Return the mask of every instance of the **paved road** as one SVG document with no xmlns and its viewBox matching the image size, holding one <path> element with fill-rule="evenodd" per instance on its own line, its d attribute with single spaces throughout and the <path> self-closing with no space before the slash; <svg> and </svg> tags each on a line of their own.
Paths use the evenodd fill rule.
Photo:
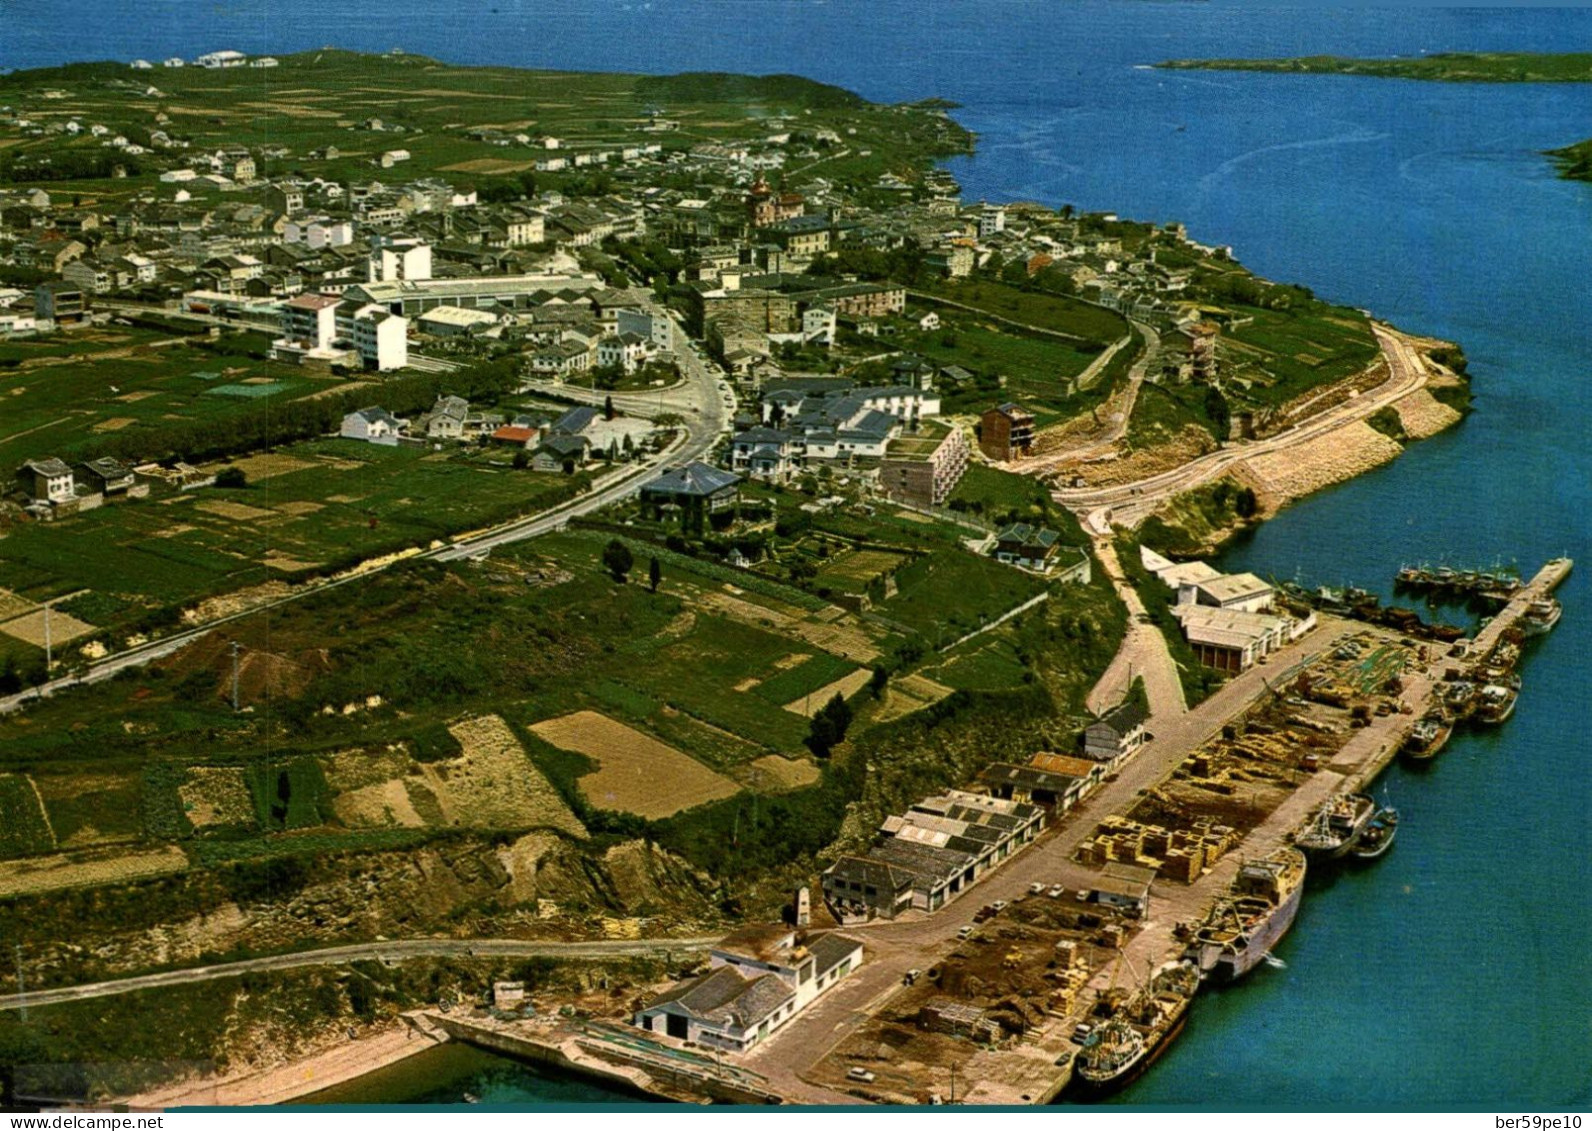
<svg viewBox="0 0 1592 1131">
<path fill-rule="evenodd" d="M 647 939 L 612 941 L 557 942 L 492 939 L 433 939 L 399 940 L 327 948 L 66 987 L 0 996 L 0 1011 L 119 995 L 135 991 L 210 981 L 248 973 L 345 964 L 356 961 L 390 962 L 426 958 L 509 957 L 519 958 L 548 957 L 572 960 L 696 953 L 719 941 L 719 935 L 670 939 Z"/>
<path fill-rule="evenodd" d="M 1181 715 L 1188 709 L 1178 669 L 1161 630 L 1152 623 L 1136 589 L 1127 581 L 1110 537 L 1095 538 L 1094 553 L 1128 611 L 1129 619 L 1126 633 L 1117 654 L 1089 695 L 1085 706 L 1098 714 L 1123 701 L 1136 676 L 1144 679 L 1152 718 Z"/>
<path fill-rule="evenodd" d="M 721 371 L 706 361 L 690 344 L 676 351 L 684 378 L 673 387 L 656 393 L 614 394 L 616 408 L 639 415 L 652 416 L 663 410 L 677 412 L 685 423 L 673 445 L 605 476 L 590 491 L 563 505 L 416 556 L 446 561 L 475 556 L 498 546 L 532 538 L 563 527 L 569 520 L 607 506 L 637 491 L 642 483 L 662 469 L 703 457 L 731 426 L 735 404 L 734 394 Z M 0 699 L 0 713 L 7 713 L 64 688 L 103 681 L 128 668 L 141 666 L 178 650 L 216 627 L 367 576 L 369 572 L 300 587 L 283 597 L 117 653 L 89 666 L 82 674 L 65 675 L 18 694 Z M 561 395 L 600 403 L 608 394 L 558 385 Z M 684 333 L 676 329 L 676 340 L 685 342 Z"/>
<path fill-rule="evenodd" d="M 1426 366 L 1408 338 L 1389 327 L 1372 324 L 1389 366 L 1389 378 L 1380 386 L 1263 441 L 1227 446 L 1172 470 L 1134 482 L 1106 487 L 1058 489 L 1055 498 L 1079 515 L 1105 512 L 1112 524 L 1132 526 L 1175 495 L 1221 475 L 1233 465 L 1260 455 L 1281 451 L 1315 439 L 1349 423 L 1363 419 L 1425 386 L 1429 375 Z"/>
</svg>

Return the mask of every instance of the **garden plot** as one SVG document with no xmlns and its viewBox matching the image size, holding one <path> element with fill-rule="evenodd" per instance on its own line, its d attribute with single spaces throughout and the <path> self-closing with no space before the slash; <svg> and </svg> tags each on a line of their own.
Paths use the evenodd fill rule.
<svg viewBox="0 0 1592 1131">
<path fill-rule="evenodd" d="M 515 828 L 546 827 L 584 838 L 586 831 L 558 793 L 532 761 L 505 722 L 494 714 L 453 724 L 448 729 L 463 749 L 459 757 L 442 762 L 422 764 L 421 771 L 448 824 L 480 828 Z"/>
<path fill-rule="evenodd" d="M 422 827 L 428 823 L 417 807 L 416 796 L 427 810 L 435 812 L 438 807 L 435 798 L 413 775 L 417 772 L 415 764 L 407 752 L 398 747 L 380 750 L 348 750 L 321 759 L 323 774 L 334 796 L 331 805 L 337 819 L 350 828 L 385 827 Z"/>
<path fill-rule="evenodd" d="M 816 783 L 820 777 L 819 767 L 810 759 L 791 759 L 776 755 L 768 755 L 757 759 L 746 765 L 748 784 L 762 792 L 782 792 L 802 788 Z"/>
<path fill-rule="evenodd" d="M 868 684 L 872 673 L 866 669 L 858 668 L 849 674 L 783 706 L 785 710 L 809 718 L 838 694 L 843 698 L 849 698 Z"/>
<path fill-rule="evenodd" d="M 676 749 L 596 712 L 583 711 L 534 724 L 530 729 L 549 744 L 584 755 L 598 763 L 598 770 L 578 778 L 581 791 L 594 807 L 632 813 L 650 819 L 662 819 L 695 806 L 733 796 L 740 788 L 736 783 L 711 770 Z"/>
<path fill-rule="evenodd" d="M 102 857 L 84 859 L 75 855 L 59 854 L 0 862 L 0 899 L 70 888 L 122 884 L 183 871 L 188 867 L 188 859 L 180 848 L 169 846 L 161 849 L 135 854 L 114 850 Z"/>
<path fill-rule="evenodd" d="M 198 830 L 217 827 L 255 827 L 256 813 L 242 767 L 193 766 L 188 768 L 186 780 L 177 789 L 188 821 Z"/>
<path fill-rule="evenodd" d="M 0 624 L 0 632 L 19 640 L 42 648 L 45 644 L 45 610 L 39 609 Z M 57 646 L 94 633 L 97 627 L 58 610 L 49 612 L 49 638 L 52 645 Z"/>
<path fill-rule="evenodd" d="M 0 774 L 0 856 L 16 856 L 52 851 L 56 846 L 56 839 L 47 817 L 43 801 L 31 779 L 24 774 Z"/>
</svg>

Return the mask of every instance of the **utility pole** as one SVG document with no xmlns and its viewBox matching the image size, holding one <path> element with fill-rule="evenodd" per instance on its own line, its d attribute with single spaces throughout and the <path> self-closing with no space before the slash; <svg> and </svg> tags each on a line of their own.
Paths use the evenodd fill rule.
<svg viewBox="0 0 1592 1131">
<path fill-rule="evenodd" d="M 950 1065 L 950 1071 L 951 1075 L 950 1084 L 950 1094 L 948 1100 L 949 1104 L 955 1104 L 956 1065 L 954 1061 Z"/>
<path fill-rule="evenodd" d="M 46 601 L 43 606 L 44 612 L 44 637 L 46 652 L 46 677 L 53 667 L 53 651 L 50 615 L 52 601 Z"/>
<path fill-rule="evenodd" d="M 22 949 L 20 943 L 14 945 L 14 949 L 16 968 L 17 993 L 20 1001 L 20 1018 L 25 1023 L 28 1019 L 22 959 Z"/>
<path fill-rule="evenodd" d="M 231 646 L 232 665 L 231 682 L 231 702 L 232 708 L 235 713 L 239 710 L 239 657 L 241 646 L 238 641 L 232 641 Z"/>
</svg>

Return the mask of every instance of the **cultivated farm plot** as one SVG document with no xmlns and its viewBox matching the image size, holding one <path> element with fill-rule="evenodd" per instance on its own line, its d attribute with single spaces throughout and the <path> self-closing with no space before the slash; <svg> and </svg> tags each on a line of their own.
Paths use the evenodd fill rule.
<svg viewBox="0 0 1592 1131">
<path fill-rule="evenodd" d="M 767 755 L 747 764 L 744 776 L 751 787 L 765 793 L 783 792 L 806 787 L 818 782 L 821 775 L 819 768 L 811 759 L 793 759 L 775 755 Z"/>
<path fill-rule="evenodd" d="M 79 855 L 57 854 L 0 862 L 0 899 L 72 888 L 123 884 L 184 871 L 190 864 L 181 848 L 168 847 L 132 854 L 114 851 L 85 858 Z"/>
<path fill-rule="evenodd" d="M 0 775 L 0 856 L 11 857 L 52 851 L 56 846 L 56 839 L 47 817 L 44 803 L 30 777 L 17 774 Z"/>
<path fill-rule="evenodd" d="M 810 718 L 837 694 L 848 699 L 867 685 L 871 677 L 871 671 L 859 668 L 834 681 L 784 705 L 784 710 L 805 717 Z"/>
<path fill-rule="evenodd" d="M 426 462 L 421 452 L 330 440 L 295 444 L 290 450 L 237 461 L 253 486 L 228 490 L 212 488 L 161 498 L 121 501 L 54 524 L 28 524 L 12 531 L 0 566 L 0 583 L 35 598 L 89 588 L 146 606 L 196 600 L 304 572 L 356 554 L 367 558 L 429 543 L 453 532 L 535 509 L 569 489 L 568 479 L 486 469 L 463 461 Z M 58 614 L 51 619 L 65 641 L 74 627 Z"/>
<path fill-rule="evenodd" d="M 0 624 L 0 631 L 13 638 L 42 648 L 46 640 L 46 612 L 41 608 Z M 48 636 L 52 645 L 58 646 L 91 634 L 96 631 L 96 627 L 58 610 L 51 610 L 48 615 Z"/>
<path fill-rule="evenodd" d="M 819 570 L 816 581 L 817 585 L 852 593 L 863 593 L 875 579 L 889 575 L 907 560 L 905 555 L 869 549 L 848 551 L 828 560 Z"/>
<path fill-rule="evenodd" d="M 331 805 L 333 813 L 341 823 L 351 828 L 394 827 L 423 827 L 427 822 L 421 807 L 435 815 L 441 812 L 435 797 L 418 778 L 416 763 L 400 747 L 381 750 L 348 750 L 321 758 L 323 774 L 333 795 Z"/>
<path fill-rule="evenodd" d="M 188 820 L 198 830 L 220 827 L 253 827 L 257 824 L 255 807 L 242 768 L 227 766 L 192 766 L 187 769 L 187 778 L 178 788 L 178 794 Z"/>
<path fill-rule="evenodd" d="M 656 821 L 705 803 L 733 796 L 741 787 L 670 746 L 596 712 L 582 711 L 533 724 L 530 729 L 549 744 L 583 755 L 598 763 L 598 770 L 578 778 L 581 790 L 593 807 L 631 813 Z"/>
<path fill-rule="evenodd" d="M 476 828 L 550 828 L 583 838 L 587 831 L 548 780 L 533 763 L 507 724 L 497 715 L 487 715 L 453 724 L 448 730 L 462 746 L 462 755 L 447 761 L 423 764 L 422 773 L 448 824 Z"/>
</svg>

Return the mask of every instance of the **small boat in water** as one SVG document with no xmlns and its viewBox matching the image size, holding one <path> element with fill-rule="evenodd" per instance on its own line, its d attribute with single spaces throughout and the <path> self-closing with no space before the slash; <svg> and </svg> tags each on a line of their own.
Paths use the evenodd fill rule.
<svg viewBox="0 0 1592 1131">
<path fill-rule="evenodd" d="M 1391 807 L 1383 807 L 1377 811 L 1361 832 L 1350 852 L 1352 859 L 1368 861 L 1378 859 L 1387 852 L 1394 842 L 1399 818 L 1397 810 Z"/>
<path fill-rule="evenodd" d="M 1322 861 L 1342 857 L 1353 845 L 1358 836 L 1376 810 L 1375 800 L 1364 794 L 1347 794 L 1333 797 L 1317 812 L 1315 816 L 1295 837 L 1295 844 L 1309 856 Z"/>
<path fill-rule="evenodd" d="M 1554 597 L 1532 601 L 1520 619 L 1519 626 L 1525 635 L 1544 635 L 1557 625 L 1562 616 L 1562 605 Z"/>
<path fill-rule="evenodd" d="M 1439 709 L 1430 712 L 1417 722 L 1403 745 L 1402 752 L 1412 761 L 1422 763 L 1429 762 L 1441 752 L 1453 731 L 1453 721 Z"/>
<path fill-rule="evenodd" d="M 1478 722 L 1489 725 L 1497 725 L 1506 721 L 1512 715 L 1518 700 L 1518 690 L 1503 684 L 1489 684 L 1481 688 L 1477 698 L 1477 705 L 1474 717 Z"/>
</svg>

